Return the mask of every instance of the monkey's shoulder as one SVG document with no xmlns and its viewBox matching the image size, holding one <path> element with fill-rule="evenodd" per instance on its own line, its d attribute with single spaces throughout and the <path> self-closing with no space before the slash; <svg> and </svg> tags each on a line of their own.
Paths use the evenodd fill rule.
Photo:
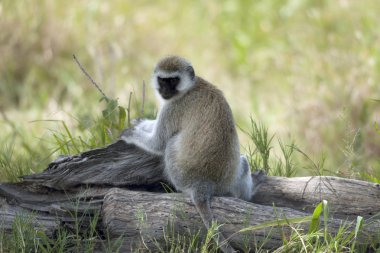
<svg viewBox="0 0 380 253">
<path fill-rule="evenodd" d="M 195 87 L 196 87 L 202 90 L 214 93 L 220 93 L 218 94 L 223 95 L 221 90 L 220 90 L 214 85 L 201 77 L 197 76 L 196 75 Z"/>
<path fill-rule="evenodd" d="M 210 107 L 213 103 L 219 106 L 222 104 L 227 104 L 227 102 L 224 96 L 223 92 L 214 85 L 202 78 L 197 76 L 195 84 L 191 90 L 185 95 L 187 95 L 187 99 L 185 100 L 196 100 L 198 105 L 199 106 L 203 106 L 206 104 Z"/>
<path fill-rule="evenodd" d="M 233 118 L 231 109 L 221 90 L 220 90 L 214 85 L 199 77 L 197 77 L 197 81 L 192 90 L 188 92 L 182 100 L 179 100 L 179 102 L 184 104 L 176 108 L 185 108 L 181 111 L 182 117 L 191 118 L 191 122 L 195 124 L 202 124 L 206 121 L 211 124 L 220 124 L 220 121 L 229 122 L 233 122 Z M 193 122 L 198 121 L 200 122 Z"/>
</svg>

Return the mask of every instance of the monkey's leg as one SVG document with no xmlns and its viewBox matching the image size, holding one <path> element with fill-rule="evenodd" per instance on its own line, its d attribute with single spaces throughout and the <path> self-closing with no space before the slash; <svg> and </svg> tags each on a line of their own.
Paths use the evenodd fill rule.
<svg viewBox="0 0 380 253">
<path fill-rule="evenodd" d="M 198 185 L 192 189 L 192 192 L 191 196 L 194 204 L 204 223 L 206 228 L 210 229 L 212 222 L 214 219 L 210 206 L 211 198 L 213 189 L 211 185 L 207 183 Z M 215 241 L 220 248 L 224 253 L 231 253 L 236 252 L 221 233 L 218 231 L 219 233 L 217 238 L 219 238 Z"/>
</svg>

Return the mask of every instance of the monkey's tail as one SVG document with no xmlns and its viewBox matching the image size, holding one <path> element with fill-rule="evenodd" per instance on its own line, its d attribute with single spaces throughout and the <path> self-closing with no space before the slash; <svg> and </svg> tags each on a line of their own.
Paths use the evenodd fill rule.
<svg viewBox="0 0 380 253">
<path fill-rule="evenodd" d="M 197 210 L 200 215 L 205 226 L 208 230 L 210 229 L 213 221 L 214 221 L 214 217 L 211 210 L 211 198 L 213 194 L 213 189 L 212 184 L 206 183 L 208 184 L 202 184 L 197 187 L 195 186 L 191 196 Z M 218 230 L 217 232 L 219 233 L 217 237 L 214 237 L 214 239 L 217 244 L 224 253 L 231 253 L 236 252 L 223 235 Z"/>
</svg>

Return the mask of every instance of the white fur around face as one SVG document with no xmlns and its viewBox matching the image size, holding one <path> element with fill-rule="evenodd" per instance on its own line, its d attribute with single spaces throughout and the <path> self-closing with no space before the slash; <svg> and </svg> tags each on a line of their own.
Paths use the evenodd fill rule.
<svg viewBox="0 0 380 253">
<path fill-rule="evenodd" d="M 151 80 L 151 84 L 154 89 L 155 89 L 155 93 L 158 98 L 159 99 L 161 104 L 162 104 L 176 97 L 178 97 L 178 95 L 168 100 L 164 100 L 161 96 L 158 91 L 159 87 L 157 77 L 164 78 L 180 77 L 180 82 L 177 88 L 180 94 L 184 94 L 185 93 L 194 86 L 194 81 L 190 79 L 190 77 L 186 74 L 181 73 L 177 71 L 175 72 L 168 72 L 160 70 L 157 70 L 153 75 Z"/>
<path fill-rule="evenodd" d="M 181 76 L 181 73 L 177 72 L 169 72 L 171 73 L 164 71 L 159 70 L 155 72 L 152 77 L 151 83 L 154 89 L 158 90 L 159 86 L 158 84 L 157 77 L 164 78 L 178 77 Z"/>
</svg>

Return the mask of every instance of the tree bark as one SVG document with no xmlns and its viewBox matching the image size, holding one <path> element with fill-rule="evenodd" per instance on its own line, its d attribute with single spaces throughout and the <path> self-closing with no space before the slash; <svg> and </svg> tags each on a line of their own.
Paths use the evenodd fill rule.
<svg viewBox="0 0 380 253">
<path fill-rule="evenodd" d="M 62 157 L 51 163 L 44 172 L 23 177 L 23 182 L 15 184 L 0 184 L 0 215 L 5 231 L 11 230 L 16 216 L 21 214 L 32 217 L 31 224 L 52 237 L 61 226 L 71 230 L 75 229 L 75 217 L 83 217 L 83 230 L 87 228 L 93 217 L 99 215 L 100 221 L 97 227 L 98 234 L 111 237 L 113 241 L 122 237 L 124 250 L 142 247 L 153 249 L 159 244 L 164 245 L 167 232 L 175 232 L 185 236 L 200 229 L 204 233 L 203 226 L 199 217 L 189 198 L 179 193 L 165 193 L 168 184 L 163 175 L 163 162 L 161 157 L 147 153 L 132 145 L 128 145 L 120 140 L 106 147 L 88 151 L 77 155 Z M 360 240 L 366 242 L 380 236 L 380 220 L 372 217 L 380 212 L 380 185 L 361 181 L 332 177 L 310 177 L 288 178 L 264 176 L 256 194 L 250 203 L 238 199 L 223 197 L 215 197 L 212 202 L 212 209 L 218 222 L 224 225 L 220 228 L 226 237 L 230 237 L 233 246 L 240 249 L 253 249 L 265 241 L 263 248 L 274 248 L 282 245 L 282 236 L 290 234 L 290 226 L 274 226 L 243 233 L 237 233 L 240 229 L 284 218 L 304 217 L 310 214 L 321 200 L 328 200 L 331 214 L 328 224 L 330 233 L 337 233 L 340 224 L 354 220 L 359 215 L 373 222 L 363 228 Z M 308 230 L 308 223 L 301 223 L 300 228 Z"/>
<path fill-rule="evenodd" d="M 123 235 L 125 240 L 123 246 L 124 250 L 147 247 L 154 250 L 159 245 L 168 245 L 167 237 L 173 231 L 183 235 L 194 234 L 201 229 L 204 235 L 203 224 L 189 197 L 182 194 L 152 193 L 131 191 L 114 188 L 105 195 L 102 211 L 103 223 L 110 233 L 112 238 L 117 238 Z M 291 224 L 291 218 L 301 218 L 311 215 L 307 213 L 288 208 L 279 208 L 275 209 L 271 206 L 266 206 L 248 202 L 239 199 L 228 197 L 214 197 L 211 207 L 215 217 L 219 224 L 224 224 L 220 230 L 230 242 L 234 248 L 246 251 L 261 247 L 265 249 L 273 249 L 279 247 L 283 244 L 283 235 L 288 239 L 292 229 L 285 225 L 275 225 L 246 232 L 238 232 L 242 229 L 274 221 L 280 223 L 281 220 L 288 219 Z M 380 234 L 380 222 L 366 226 L 362 231 L 361 238 L 368 240 L 376 239 Z M 348 229 L 352 229 L 356 224 L 338 219 L 328 219 L 328 230 L 332 235 L 337 234 L 341 225 L 346 224 Z M 290 225 L 308 232 L 309 222 Z"/>
<path fill-rule="evenodd" d="M 296 177 L 292 178 L 276 177 L 266 177 L 264 182 L 260 186 L 257 193 L 252 200 L 253 202 L 264 205 L 272 205 L 273 203 L 277 206 L 292 208 L 298 210 L 312 212 L 317 204 L 324 200 L 329 201 L 330 212 L 337 217 L 345 219 L 354 219 L 359 215 L 367 218 L 380 213 L 380 184 L 373 183 L 357 180 L 326 176 L 316 176 L 314 177 Z"/>
</svg>

